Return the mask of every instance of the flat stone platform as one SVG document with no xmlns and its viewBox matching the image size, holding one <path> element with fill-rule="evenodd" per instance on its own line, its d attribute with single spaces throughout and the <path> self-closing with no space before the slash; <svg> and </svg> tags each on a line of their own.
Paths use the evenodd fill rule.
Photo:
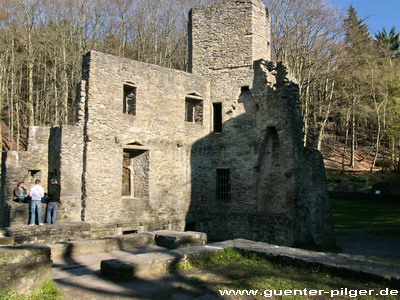
<svg viewBox="0 0 400 300">
<path fill-rule="evenodd" d="M 341 275 L 352 276 L 356 278 L 381 282 L 385 282 L 391 286 L 400 287 L 400 266 L 395 266 L 371 262 L 363 259 L 357 259 L 345 254 L 325 253 L 274 245 L 242 239 L 237 239 L 228 241 L 213 243 L 208 245 L 185 248 L 166 252 L 154 252 L 149 254 L 145 253 L 119 259 L 103 260 L 101 263 L 101 273 L 108 277 L 128 280 L 138 278 L 147 278 L 151 275 L 168 272 L 177 264 L 195 259 L 201 256 L 225 249 L 230 248 L 247 253 L 255 253 L 264 257 L 274 262 L 278 262 L 306 267 L 311 267 Z"/>
</svg>

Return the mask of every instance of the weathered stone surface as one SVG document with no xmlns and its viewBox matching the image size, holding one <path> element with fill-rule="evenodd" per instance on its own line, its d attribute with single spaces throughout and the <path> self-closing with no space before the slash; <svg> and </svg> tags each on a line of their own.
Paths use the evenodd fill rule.
<svg viewBox="0 0 400 300">
<path fill-rule="evenodd" d="M 122 279 L 127 280 L 137 278 L 146 278 L 154 274 L 169 272 L 173 266 L 177 264 L 180 258 L 179 254 L 171 253 L 162 253 L 158 252 L 154 253 L 139 254 L 128 260 L 105 260 L 101 262 L 101 273 L 106 276 L 115 280 Z"/>
<path fill-rule="evenodd" d="M 116 251 L 123 250 L 131 250 L 145 247 L 150 246 L 154 244 L 154 240 L 152 236 L 148 234 L 129 234 L 121 236 L 100 239 L 90 240 L 83 240 L 59 243 L 54 244 L 50 245 L 51 249 L 51 255 L 52 259 L 56 258 L 69 257 L 73 257 L 79 255 L 91 254 L 96 253 Z"/>
<path fill-rule="evenodd" d="M 147 278 L 151 275 L 156 274 L 170 272 L 177 264 L 191 261 L 224 249 L 220 247 L 202 246 L 195 246 L 193 247 L 185 248 L 162 252 L 160 251 L 156 252 L 139 254 L 131 256 L 124 260 L 118 260 L 114 259 L 108 260 L 103 260 L 101 263 L 101 273 L 106 276 L 114 280 L 121 279 L 126 280 L 138 278 Z"/>
<path fill-rule="evenodd" d="M 9 290 L 17 292 L 20 294 L 26 294 L 38 289 L 46 282 L 52 279 L 51 263 L 50 256 L 50 248 L 43 245 L 28 245 L 30 246 L 7 247 L 0 247 L 0 293 Z"/>
<path fill-rule="evenodd" d="M 29 212 L 29 205 L 21 203 L 17 203 L 13 201 L 13 190 L 20 181 L 24 181 L 29 189 L 34 183 L 36 179 L 40 179 L 44 188 L 47 189 L 48 169 L 48 142 L 50 134 L 50 127 L 29 127 L 27 141 L 27 147 L 26 151 L 13 151 L 3 152 L 2 173 L 2 195 L 0 206 L 3 206 L 3 214 L 0 219 L 0 226 L 19 226 L 28 224 Z M 44 217 L 44 210 L 42 212 Z"/>
<path fill-rule="evenodd" d="M 0 237 L 0 246 L 9 245 L 14 245 L 14 239 L 10 237 Z"/>
<path fill-rule="evenodd" d="M 91 238 L 91 228 L 90 224 L 82 222 L 75 223 L 69 223 L 49 225 L 39 226 L 24 226 L 8 228 L 7 231 L 10 237 L 14 238 L 16 244 L 39 243 L 49 243 L 54 242 L 67 241 L 71 239 L 76 239 Z"/>
<path fill-rule="evenodd" d="M 201 245 L 205 245 L 207 242 L 207 236 L 205 233 L 188 231 L 184 232 L 180 232 L 165 230 L 159 231 L 154 231 L 150 233 L 154 235 L 155 242 L 157 246 L 164 247 L 169 249 L 173 249 L 192 246 Z"/>
</svg>

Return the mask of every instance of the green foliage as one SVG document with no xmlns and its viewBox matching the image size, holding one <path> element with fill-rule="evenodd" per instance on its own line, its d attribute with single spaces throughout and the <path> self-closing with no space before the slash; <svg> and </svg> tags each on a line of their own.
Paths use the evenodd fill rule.
<svg viewBox="0 0 400 300">
<path fill-rule="evenodd" d="M 388 158 L 384 158 L 377 160 L 375 165 L 376 167 L 380 167 L 383 170 L 387 170 L 391 169 L 392 165 L 392 163 L 390 159 Z"/>
<path fill-rule="evenodd" d="M 395 26 L 393 26 L 390 31 L 389 34 L 384 27 L 381 31 L 377 31 L 379 32 L 375 34 L 375 38 L 376 38 L 378 42 L 387 47 L 392 51 L 392 56 L 396 57 L 400 56 L 400 32 L 396 32 Z"/>
<path fill-rule="evenodd" d="M 359 200 L 353 199 L 353 200 L 331 199 L 331 205 L 334 224 L 336 228 L 368 228 L 391 227 L 400 227 L 400 204 L 398 203 L 374 201 L 375 200 Z"/>
<path fill-rule="evenodd" d="M 60 300 L 61 298 L 61 292 L 58 287 L 57 287 L 53 281 L 49 281 L 44 285 L 43 286 L 40 290 L 29 295 L 20 295 L 16 293 L 14 293 L 10 291 L 3 293 L 0 294 L 0 300 Z"/>
<path fill-rule="evenodd" d="M 364 51 L 369 49 L 365 47 L 372 42 L 368 29 L 368 27 L 364 22 L 364 20 L 359 18 L 355 9 L 353 6 L 350 6 L 348 10 L 348 15 L 344 22 L 345 36 L 345 41 L 350 47 L 354 51 L 359 50 Z M 355 51 L 354 54 L 358 54 Z"/>
<path fill-rule="evenodd" d="M 176 268 L 179 270 L 189 270 L 195 268 L 203 268 L 212 267 L 216 265 L 225 265 L 239 261 L 243 256 L 237 251 L 229 248 L 210 255 L 205 255 L 196 260 L 194 260 L 189 263 L 179 264 Z"/>
</svg>

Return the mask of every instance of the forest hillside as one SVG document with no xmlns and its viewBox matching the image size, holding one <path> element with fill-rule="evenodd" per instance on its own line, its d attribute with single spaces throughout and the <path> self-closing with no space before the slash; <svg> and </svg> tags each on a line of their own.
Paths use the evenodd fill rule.
<svg viewBox="0 0 400 300">
<path fill-rule="evenodd" d="M 2 150 L 23 150 L 25 142 L 26 128 L 33 125 L 73 124 L 75 117 L 75 101 L 76 85 L 81 77 L 81 59 L 83 54 L 92 49 L 145 62 L 186 71 L 187 63 L 187 17 L 189 9 L 197 5 L 213 2 L 213 0 L 6 0 L 0 0 L 0 97 Z M 338 9 L 334 1 L 314 0 L 265 0 L 272 23 L 272 49 L 274 60 L 284 61 L 294 73 L 300 86 L 304 134 L 304 145 L 323 151 L 327 168 L 341 171 L 352 170 L 365 172 L 384 169 L 399 171 L 400 129 L 400 34 L 394 27 L 371 33 L 352 5 L 346 10 Z"/>
</svg>

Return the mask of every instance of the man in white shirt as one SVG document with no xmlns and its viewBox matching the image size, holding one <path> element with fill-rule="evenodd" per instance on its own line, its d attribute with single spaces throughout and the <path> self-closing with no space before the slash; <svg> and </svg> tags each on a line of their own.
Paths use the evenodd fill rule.
<svg viewBox="0 0 400 300">
<path fill-rule="evenodd" d="M 38 224 L 40 225 L 44 225 L 42 219 L 42 203 L 41 201 L 44 196 L 44 190 L 42 186 L 39 184 L 41 183 L 39 179 L 35 179 L 35 185 L 30 189 L 30 193 L 29 194 L 31 198 L 30 207 L 30 215 L 29 226 L 31 226 L 35 225 L 36 216 L 36 212 L 37 210 L 38 218 Z"/>
</svg>

